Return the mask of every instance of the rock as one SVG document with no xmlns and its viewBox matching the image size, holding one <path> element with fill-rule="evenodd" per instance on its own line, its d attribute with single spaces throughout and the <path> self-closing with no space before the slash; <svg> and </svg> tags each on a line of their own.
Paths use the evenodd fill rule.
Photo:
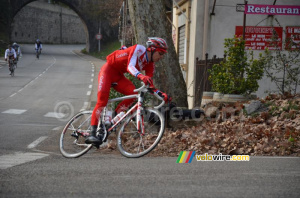
<svg viewBox="0 0 300 198">
<path fill-rule="evenodd" d="M 215 118 L 216 117 L 216 113 L 218 109 L 219 108 L 215 107 L 211 106 L 212 107 L 209 107 L 205 109 L 205 113 L 206 117 Z"/>
<path fill-rule="evenodd" d="M 262 101 L 256 100 L 252 100 L 250 104 L 246 106 L 245 104 L 245 109 L 248 115 L 253 113 L 256 112 L 261 112 L 269 110 L 260 102 Z"/>
</svg>

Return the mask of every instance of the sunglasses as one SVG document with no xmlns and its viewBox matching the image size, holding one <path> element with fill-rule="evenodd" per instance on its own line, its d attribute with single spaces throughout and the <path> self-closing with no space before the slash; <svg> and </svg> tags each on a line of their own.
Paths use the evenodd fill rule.
<svg viewBox="0 0 300 198">
<path fill-rule="evenodd" d="M 162 56 L 166 53 L 163 52 L 159 52 L 160 56 Z"/>
</svg>

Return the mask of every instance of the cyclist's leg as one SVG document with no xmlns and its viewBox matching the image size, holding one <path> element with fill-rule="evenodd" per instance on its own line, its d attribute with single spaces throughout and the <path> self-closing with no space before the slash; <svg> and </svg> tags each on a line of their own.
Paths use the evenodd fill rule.
<svg viewBox="0 0 300 198">
<path fill-rule="evenodd" d="M 90 137 L 87 138 L 87 143 L 97 143 L 101 144 L 101 140 L 95 137 L 98 123 L 101 113 L 103 109 L 107 104 L 109 97 L 110 88 L 113 81 L 117 81 L 120 75 L 120 74 L 111 67 L 106 63 L 101 69 L 99 73 L 98 80 L 98 85 L 97 102 L 94 109 L 92 114 L 91 121 L 92 131 Z"/>
<path fill-rule="evenodd" d="M 9 66 L 10 76 L 12 73 L 12 65 L 11 60 L 13 57 L 14 56 L 9 56 L 8 58 L 8 62 Z"/>
<path fill-rule="evenodd" d="M 130 95 L 137 94 L 134 91 L 135 87 L 133 83 L 128 79 L 124 76 L 117 82 L 117 85 L 113 87 L 115 90 L 125 95 Z M 136 101 L 136 99 L 128 99 L 121 102 L 120 102 L 115 111 L 118 113 L 122 111 L 126 111 L 132 104 L 132 103 Z"/>
</svg>

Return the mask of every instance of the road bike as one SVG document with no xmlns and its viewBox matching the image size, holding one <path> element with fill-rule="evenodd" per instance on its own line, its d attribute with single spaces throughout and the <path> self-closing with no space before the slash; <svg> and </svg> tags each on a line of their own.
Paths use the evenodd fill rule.
<svg viewBox="0 0 300 198">
<path fill-rule="evenodd" d="M 41 49 L 39 48 L 37 49 L 36 50 L 36 57 L 38 60 L 41 53 Z"/>
<path fill-rule="evenodd" d="M 130 158 L 137 158 L 145 155 L 156 147 L 163 135 L 165 128 L 165 119 L 163 115 L 159 110 L 165 103 L 162 97 L 161 97 L 156 93 L 151 91 L 148 87 L 143 84 L 140 88 L 134 90 L 137 94 L 117 98 L 109 100 L 107 105 L 103 110 L 98 124 L 97 133 L 98 138 L 102 138 L 102 142 L 106 142 L 110 134 L 117 131 L 117 127 L 119 129 L 117 133 L 117 148 L 123 156 Z M 74 116 L 66 125 L 63 130 L 60 137 L 60 150 L 63 156 L 69 158 L 74 158 L 79 157 L 86 153 L 94 146 L 99 147 L 98 145 L 88 144 L 85 143 L 85 139 L 91 133 L 91 125 L 90 127 L 92 111 L 83 111 Z M 137 102 L 115 123 L 111 125 L 105 125 L 105 119 L 108 113 L 109 105 L 114 102 L 133 98 L 137 98 Z M 162 101 L 157 107 L 146 107 L 144 103 L 145 94 L 151 92 L 157 98 Z"/>
<path fill-rule="evenodd" d="M 12 78 L 14 76 L 14 72 L 16 68 L 16 65 L 14 60 L 13 59 L 9 59 L 8 63 L 9 65 L 9 69 L 11 73 Z"/>
</svg>

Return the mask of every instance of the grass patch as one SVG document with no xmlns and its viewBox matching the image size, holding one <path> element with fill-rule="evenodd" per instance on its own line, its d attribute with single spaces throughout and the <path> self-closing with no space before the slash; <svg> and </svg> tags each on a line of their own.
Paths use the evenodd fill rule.
<svg viewBox="0 0 300 198">
<path fill-rule="evenodd" d="M 80 52 L 87 54 L 88 54 L 97 58 L 99 58 L 103 60 L 105 60 L 107 55 L 108 55 L 114 51 L 120 48 L 121 47 L 121 43 L 117 40 L 113 41 L 109 43 L 102 45 L 101 44 L 101 48 L 100 52 L 96 52 L 88 53 L 85 48 Z"/>
</svg>

